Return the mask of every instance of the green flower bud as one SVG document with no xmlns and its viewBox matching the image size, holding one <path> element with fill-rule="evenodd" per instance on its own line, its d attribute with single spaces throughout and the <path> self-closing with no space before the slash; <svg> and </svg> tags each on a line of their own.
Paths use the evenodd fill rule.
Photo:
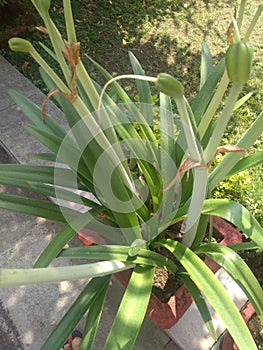
<svg viewBox="0 0 263 350">
<path fill-rule="evenodd" d="M 41 15 L 49 13 L 48 12 L 51 4 L 51 0 L 31 0 L 33 4 L 38 11 Z"/>
<path fill-rule="evenodd" d="M 226 53 L 226 67 L 229 79 L 233 83 L 242 83 L 242 84 L 246 83 L 249 78 L 251 71 L 252 67 L 253 51 L 252 45 L 248 42 L 243 42 L 241 41 L 230 45 Z"/>
<path fill-rule="evenodd" d="M 165 73 L 162 73 L 157 76 L 156 87 L 159 91 L 171 97 L 175 98 L 182 97 L 184 92 L 184 88 L 183 86 L 177 79 L 170 75 Z"/>
<path fill-rule="evenodd" d="M 11 50 L 17 52 L 32 53 L 32 52 L 34 49 L 33 45 L 28 41 L 24 39 L 16 37 L 12 38 L 8 41 L 9 46 Z"/>
</svg>

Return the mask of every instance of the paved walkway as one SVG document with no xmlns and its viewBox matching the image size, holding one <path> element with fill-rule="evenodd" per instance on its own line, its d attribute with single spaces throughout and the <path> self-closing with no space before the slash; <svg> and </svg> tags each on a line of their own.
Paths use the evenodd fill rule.
<svg viewBox="0 0 263 350">
<path fill-rule="evenodd" d="M 39 350 L 45 339 L 60 318 L 80 291 L 84 281 L 77 282 L 65 282 L 47 285 L 8 288 L 0 290 L 0 350 Z M 44 100 L 44 95 L 0 55 L 0 144 L 0 163 L 7 163 L 15 161 L 26 164 L 32 162 L 27 155 L 33 152 L 38 152 L 42 150 L 40 145 L 24 130 L 26 119 L 8 95 L 7 91 L 11 88 L 23 93 L 39 104 Z M 31 267 L 38 255 L 62 225 L 39 218 L 32 217 L 7 211 L 0 210 L 0 267 Z M 146 318 L 134 349 L 141 350 L 155 349 L 160 350 L 179 350 L 175 343 L 171 341 L 167 334 L 153 325 L 150 320 Z M 99 350 L 103 348 L 103 344 L 113 319 L 123 292 L 117 282 L 113 281 L 108 293 L 95 348 Z M 62 114 L 53 103 L 48 103 L 47 112 L 52 115 L 63 124 Z M 0 185 L 0 191 L 15 191 L 12 189 L 8 189 Z"/>
</svg>

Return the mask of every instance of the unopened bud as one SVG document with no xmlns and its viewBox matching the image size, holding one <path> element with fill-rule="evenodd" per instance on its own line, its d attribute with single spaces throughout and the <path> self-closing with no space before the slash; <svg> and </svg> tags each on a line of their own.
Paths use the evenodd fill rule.
<svg viewBox="0 0 263 350">
<path fill-rule="evenodd" d="M 8 42 L 9 46 L 11 50 L 17 52 L 32 53 L 32 52 L 34 49 L 33 45 L 27 40 L 21 38 L 15 37 L 13 38 L 11 38 Z"/>
<path fill-rule="evenodd" d="M 171 97 L 175 98 L 182 97 L 184 92 L 184 88 L 182 84 L 175 78 L 169 74 L 165 73 L 162 73 L 157 76 L 156 87 L 159 91 Z"/>
</svg>

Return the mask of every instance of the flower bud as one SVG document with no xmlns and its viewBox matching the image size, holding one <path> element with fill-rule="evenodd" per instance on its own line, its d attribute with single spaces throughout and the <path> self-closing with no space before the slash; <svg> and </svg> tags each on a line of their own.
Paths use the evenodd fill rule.
<svg viewBox="0 0 263 350">
<path fill-rule="evenodd" d="M 33 4 L 42 16 L 45 12 L 46 15 L 48 12 L 50 7 L 51 1 L 52 0 L 31 0 Z"/>
<path fill-rule="evenodd" d="M 240 42 L 235 43 L 228 47 L 226 54 L 226 67 L 229 79 L 233 83 L 242 83 L 242 84 L 246 83 L 249 78 L 251 71 L 252 67 L 253 51 L 252 45 L 248 42 L 244 42 L 240 41 Z"/>
<path fill-rule="evenodd" d="M 157 76 L 156 87 L 159 91 L 171 97 L 175 98 L 182 97 L 184 92 L 184 88 L 183 86 L 177 79 L 170 75 L 165 73 L 162 73 Z"/>
<path fill-rule="evenodd" d="M 15 37 L 13 38 L 11 38 L 8 42 L 9 46 L 12 51 L 18 52 L 31 53 L 34 49 L 33 45 L 27 40 L 21 38 Z"/>
</svg>

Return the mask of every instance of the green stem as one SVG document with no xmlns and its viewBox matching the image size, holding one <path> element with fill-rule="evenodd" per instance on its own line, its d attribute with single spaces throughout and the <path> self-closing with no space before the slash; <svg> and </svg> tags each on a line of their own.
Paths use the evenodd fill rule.
<svg viewBox="0 0 263 350">
<path fill-rule="evenodd" d="M 234 27 L 235 39 L 234 41 L 238 43 L 239 42 L 241 42 L 241 38 L 239 28 L 235 18 L 233 16 L 232 18 L 232 22 Z"/>
<path fill-rule="evenodd" d="M 207 164 L 214 159 L 215 153 L 216 155 L 217 147 L 219 146 L 230 118 L 236 102 L 240 93 L 242 90 L 243 84 L 239 83 L 234 83 L 231 88 L 230 91 L 229 95 L 225 103 L 225 105 L 220 116 L 218 120 L 215 128 L 206 148 L 204 152 L 204 159 Z"/>
<path fill-rule="evenodd" d="M 74 24 L 72 13 L 71 4 L 70 0 L 63 0 L 64 14 L 66 26 L 67 33 L 67 37 L 69 44 L 74 43 L 78 42 L 77 41 Z"/>
<path fill-rule="evenodd" d="M 216 112 L 222 101 L 222 99 L 226 91 L 227 87 L 229 83 L 229 79 L 226 70 L 225 71 L 218 86 L 212 99 L 207 109 L 202 118 L 198 127 L 199 133 L 201 139 L 201 141 L 204 136 Z"/>
<path fill-rule="evenodd" d="M 256 12 L 249 26 L 249 28 L 248 28 L 244 38 L 244 42 L 249 40 L 249 38 L 258 20 L 261 15 L 263 8 L 263 2 L 261 2 L 261 3 L 258 7 Z"/>
<path fill-rule="evenodd" d="M 49 15 L 44 18 L 46 26 L 47 27 L 50 39 L 59 63 L 64 76 L 69 86 L 71 82 L 71 73 L 69 68 L 66 62 L 63 52 L 65 52 L 65 44 L 63 40 L 62 39 L 61 35 L 57 29 L 55 25 L 51 19 Z"/>
<path fill-rule="evenodd" d="M 35 60 L 43 69 L 50 77 L 54 82 L 59 89 L 64 93 L 70 93 L 70 91 L 69 89 L 60 78 L 47 63 L 34 48 L 30 52 L 31 55 Z"/>
<path fill-rule="evenodd" d="M 244 15 L 245 5 L 247 0 L 241 0 L 240 6 L 239 8 L 239 12 L 237 22 L 238 28 L 240 29 L 242 25 Z"/>
<path fill-rule="evenodd" d="M 31 0 L 33 4 L 39 13 L 43 20 L 48 31 L 49 36 L 53 47 L 65 78 L 68 84 L 70 84 L 71 78 L 71 74 L 64 57 L 63 52 L 65 52 L 65 46 L 60 33 L 54 23 L 51 19 L 49 13 L 50 1 L 46 0 Z"/>
<path fill-rule="evenodd" d="M 78 79 L 82 85 L 88 96 L 94 109 L 94 110 L 98 110 L 99 104 L 99 95 L 89 75 L 82 62 L 81 60 L 76 66 L 77 75 Z"/>
</svg>

